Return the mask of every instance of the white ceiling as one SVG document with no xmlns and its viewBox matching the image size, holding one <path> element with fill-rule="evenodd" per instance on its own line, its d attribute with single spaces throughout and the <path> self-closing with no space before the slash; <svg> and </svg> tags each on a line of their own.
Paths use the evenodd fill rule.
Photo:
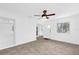
<svg viewBox="0 0 79 59">
<path fill-rule="evenodd" d="M 56 17 L 55 15 L 54 18 L 59 17 L 63 17 L 68 16 L 79 13 L 79 4 L 77 3 L 15 3 L 17 4 L 13 3 L 8 3 L 10 4 L 6 3 L 7 4 L 3 3 L 5 4 L 1 3 L 0 4 L 0 10 L 3 10 L 7 12 L 16 13 L 26 16 L 26 17 L 31 16 L 37 14 L 41 14 L 44 9 L 48 10 L 48 13 L 52 13 L 50 12 L 54 13 L 52 12 L 56 13 Z"/>
</svg>

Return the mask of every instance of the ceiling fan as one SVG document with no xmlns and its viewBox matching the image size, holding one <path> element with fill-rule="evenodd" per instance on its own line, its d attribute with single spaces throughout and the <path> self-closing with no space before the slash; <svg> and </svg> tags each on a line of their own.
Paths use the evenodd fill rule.
<svg viewBox="0 0 79 59">
<path fill-rule="evenodd" d="M 55 14 L 56 13 L 47 14 L 47 10 L 43 10 L 43 14 L 41 15 L 33 15 L 36 16 L 46 17 L 46 19 L 49 19 L 49 16 L 54 16 Z"/>
</svg>

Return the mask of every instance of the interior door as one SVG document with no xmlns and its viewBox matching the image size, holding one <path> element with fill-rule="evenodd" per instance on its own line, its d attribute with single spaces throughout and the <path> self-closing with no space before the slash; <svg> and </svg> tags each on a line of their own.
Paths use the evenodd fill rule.
<svg viewBox="0 0 79 59">
<path fill-rule="evenodd" d="M 11 23 L 0 23 L 0 49 L 3 49 L 11 46 L 15 44 L 14 33 L 13 29 L 12 31 L 13 27 L 13 24 Z"/>
</svg>

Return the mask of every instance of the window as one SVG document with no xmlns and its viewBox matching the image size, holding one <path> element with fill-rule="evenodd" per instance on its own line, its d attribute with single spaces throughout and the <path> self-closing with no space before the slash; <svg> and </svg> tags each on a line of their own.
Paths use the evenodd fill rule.
<svg viewBox="0 0 79 59">
<path fill-rule="evenodd" d="M 57 26 L 57 32 L 60 33 L 65 33 L 69 32 L 69 23 L 67 22 L 63 23 L 58 23 Z"/>
</svg>

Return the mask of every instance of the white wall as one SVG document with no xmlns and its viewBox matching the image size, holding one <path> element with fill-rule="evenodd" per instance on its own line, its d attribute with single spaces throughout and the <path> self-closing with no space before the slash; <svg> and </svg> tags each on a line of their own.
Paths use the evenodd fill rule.
<svg viewBox="0 0 79 59">
<path fill-rule="evenodd" d="M 64 41 L 62 42 L 67 42 L 75 44 L 78 44 L 79 46 L 79 14 L 77 14 L 72 16 L 71 16 L 58 19 L 50 19 L 52 20 L 51 23 L 52 30 L 51 28 L 52 31 L 49 36 L 44 36 L 53 40 Z M 70 26 L 70 31 L 67 33 L 57 33 L 57 23 L 64 23 L 65 22 L 69 22 Z"/>
<path fill-rule="evenodd" d="M 22 14 L 14 12 L 11 12 L 7 10 L 0 10 L 0 15 L 1 17 L 5 17 L 10 18 L 15 20 L 15 39 L 13 40 L 16 40 L 16 44 L 11 45 L 14 46 L 25 43 L 36 40 L 36 22 L 35 24 L 33 19 L 30 20 L 27 18 Z M 7 47 L 5 48 L 12 47 L 8 45 L 9 46 L 5 46 Z M 9 40 L 6 41 L 11 42 Z"/>
<path fill-rule="evenodd" d="M 16 39 L 15 37 L 17 46 L 18 44 L 22 44 L 28 42 L 36 40 L 36 22 L 35 24 L 33 19 L 31 20 L 27 18 L 24 17 L 25 18 L 19 18 L 21 17 L 23 16 L 21 16 L 19 17 L 18 18 L 20 19 L 15 18 L 17 19 L 16 22 Z"/>
</svg>

